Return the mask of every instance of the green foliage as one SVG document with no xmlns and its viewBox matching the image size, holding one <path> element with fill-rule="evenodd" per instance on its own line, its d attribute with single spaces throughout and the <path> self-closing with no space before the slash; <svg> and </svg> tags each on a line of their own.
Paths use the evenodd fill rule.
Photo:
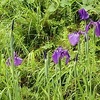
<svg viewBox="0 0 100 100">
<path fill-rule="evenodd" d="M 80 8 L 84 8 L 90 13 L 90 18 L 96 21 L 100 18 L 100 4 L 99 0 L 14 0 L 0 0 L 0 100 L 81 100 L 79 99 L 86 100 L 100 100 L 100 39 L 96 37 L 94 42 L 93 29 L 89 30 L 89 38 L 90 36 L 89 45 L 89 51 L 87 57 L 86 50 L 86 45 L 83 36 L 80 40 L 80 45 L 73 47 L 70 44 L 68 40 L 68 34 L 72 33 L 75 31 L 81 30 L 84 31 L 85 27 L 84 21 L 80 21 L 77 12 Z M 56 47 L 61 46 L 69 50 L 71 55 L 71 59 L 68 65 L 65 65 L 64 61 L 65 59 L 62 60 L 61 65 L 61 71 L 59 65 L 55 65 L 52 61 L 52 53 Z M 10 67 L 6 66 L 6 60 L 11 54 L 13 48 L 16 52 L 17 50 L 18 55 L 23 58 L 23 62 L 20 66 L 16 67 Z M 12 20 L 14 20 L 14 31 L 13 29 L 14 41 L 11 36 L 12 29 L 11 31 Z M 47 55 L 47 59 L 44 59 L 44 51 L 48 52 Z M 79 54 L 77 63 L 75 60 L 77 54 Z M 10 44 L 12 39 L 12 46 Z"/>
</svg>

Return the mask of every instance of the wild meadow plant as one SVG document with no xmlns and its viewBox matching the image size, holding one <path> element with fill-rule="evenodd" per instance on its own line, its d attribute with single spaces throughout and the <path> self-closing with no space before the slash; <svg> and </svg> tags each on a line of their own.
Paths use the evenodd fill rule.
<svg viewBox="0 0 100 100">
<path fill-rule="evenodd" d="M 19 82 L 19 73 L 17 69 L 16 70 L 15 66 L 19 66 L 22 62 L 22 59 L 19 57 L 17 55 L 14 51 L 14 32 L 13 34 L 14 26 L 14 19 L 11 24 L 10 40 L 10 45 L 9 43 L 10 47 L 10 50 L 7 51 L 11 53 L 9 54 L 10 56 L 6 61 L 2 61 L 1 59 L 1 66 L 2 70 L 1 68 L 2 76 L 1 74 L 2 82 L 0 84 L 4 86 L 3 90 L 1 91 L 0 92 L 0 100 L 21 100 L 21 96 Z M 3 59 L 5 58 L 1 56 L 2 60 Z M 4 76 L 5 78 L 5 79 L 3 78 Z"/>
<path fill-rule="evenodd" d="M 11 34 L 10 39 L 11 37 L 10 47 L 11 53 L 11 57 L 8 58 L 6 62 L 7 66 L 10 66 L 10 70 L 11 74 L 10 73 L 11 76 L 9 82 L 11 83 L 7 83 L 8 87 L 8 92 L 9 90 L 8 94 L 7 99 L 12 100 L 18 100 L 19 99 L 20 100 L 21 99 L 20 92 L 20 88 L 18 82 L 18 73 L 16 69 L 15 70 L 15 66 L 17 66 L 21 64 L 22 63 L 22 59 L 18 57 L 17 56 L 17 55 L 14 51 L 14 36 L 13 32 L 14 28 L 14 20 L 12 21 L 11 30 Z M 8 80 L 7 78 L 6 82 Z"/>
<path fill-rule="evenodd" d="M 92 76 L 92 72 L 89 59 L 90 59 L 89 56 L 89 42 L 88 31 L 90 27 L 91 23 L 90 25 L 91 22 L 86 26 L 85 31 L 86 32 L 79 32 L 73 33 L 69 35 L 69 40 L 70 42 L 74 47 L 77 43 L 78 45 L 79 39 L 80 34 L 84 34 L 85 36 L 84 35 L 85 39 L 85 57 L 86 61 L 85 59 L 86 67 L 85 68 L 87 76 L 86 79 L 87 79 L 85 91 L 86 91 L 86 97 L 83 99 L 87 98 L 85 99 L 93 99 L 94 100 L 95 97 L 94 96 L 92 93 L 92 88 L 91 90 L 92 86 L 91 84 L 92 78 L 91 74 Z M 84 10 L 86 9 L 80 9 L 78 12 L 80 15 L 81 20 L 85 20 L 89 18 L 89 17 L 88 13 Z M 100 36 L 99 34 L 99 30 L 100 28 L 98 27 L 100 25 L 95 26 L 95 32 L 96 36 Z M 77 73 L 76 75 L 77 71 L 75 66 L 75 79 L 77 75 Z M 75 94 L 75 99 L 77 100 L 78 98 L 77 99 L 77 94 L 75 91 L 76 96 Z M 77 80 L 75 80 L 75 86 L 76 88 L 76 84 Z M 75 90 L 76 92 L 76 89 Z"/>
<path fill-rule="evenodd" d="M 13 19 L 12 24 L 10 38 L 10 48 L 4 49 L 6 51 L 0 53 L 0 99 L 3 100 L 81 100 L 79 99 L 86 100 L 100 100 L 100 87 L 99 62 L 99 58 L 97 58 L 95 53 L 97 48 L 96 43 L 99 39 L 100 33 L 100 20 L 96 21 L 92 19 L 84 7 L 91 1 L 88 1 L 86 5 L 85 0 L 82 0 L 83 6 L 81 9 L 77 10 L 79 7 L 77 9 L 72 6 L 75 4 L 82 4 L 76 0 L 61 0 L 61 2 L 58 0 L 53 0 L 52 2 L 48 0 L 40 0 L 42 1 L 36 0 L 18 0 L 14 2 L 10 1 L 1 2 L 4 8 L 2 11 L 8 10 L 9 12 L 4 13 L 1 18 L 9 18 L 7 21 L 9 22 L 12 18 L 15 19 L 15 24 Z M 77 11 L 80 19 L 79 19 L 78 27 L 74 27 L 69 25 L 74 21 L 72 19 Z M 50 37 L 46 42 L 42 40 L 45 37 Z M 7 51 L 8 56 L 6 55 L 4 56 L 1 54 Z M 26 45 L 22 42 L 22 38 L 23 36 Z M 92 0 L 93 5 L 95 6 L 97 3 Z M 24 56 L 22 57 L 17 56 L 21 53 Z M 66 26 L 70 26 L 69 31 L 67 30 Z M 82 28 L 85 28 L 81 30 L 81 24 L 84 24 Z M 88 11 L 92 9 L 87 7 Z M 54 51 L 55 46 L 58 48 Z M 4 21 L 4 25 L 6 25 L 6 21 Z M 18 33 L 21 33 L 21 38 L 20 36 Z M 54 47 L 51 49 L 53 43 Z M 22 49 L 21 52 L 18 48 Z M 98 7 L 97 9 L 99 9 L 99 5 Z M 19 27 L 21 24 L 21 28 Z M 63 38 L 62 40 L 62 36 L 64 36 Z M 42 54 L 41 56 L 40 50 Z M 37 50 L 35 49 L 40 48 Z M 6 4 L 6 6 L 3 5 Z M 40 37 L 43 36 L 43 38 Z M 43 56 L 44 52 L 44 58 Z M 14 8 L 14 13 L 13 11 Z M 18 51 L 16 52 L 13 51 Z M 15 29 L 14 26 L 15 25 Z"/>
<path fill-rule="evenodd" d="M 15 51 L 13 55 L 14 55 L 13 59 L 14 57 L 14 66 L 18 66 L 19 65 L 22 63 L 22 59 L 19 57 L 18 56 L 16 53 Z M 6 62 L 6 63 L 9 67 L 11 64 L 11 57 L 9 57 Z"/>
<path fill-rule="evenodd" d="M 90 53 L 89 47 L 90 49 L 89 40 L 90 40 L 88 34 L 89 28 L 90 30 L 91 25 L 94 25 L 95 29 L 94 29 L 95 34 L 93 34 L 92 40 L 95 41 L 94 39 L 94 35 L 96 35 L 98 38 L 100 35 L 100 30 L 99 21 L 95 22 L 91 21 L 93 22 L 90 22 L 87 26 L 86 24 L 85 28 L 86 26 L 85 31 L 81 32 L 83 31 L 75 32 L 73 33 L 68 35 L 69 40 L 72 45 L 74 46 L 78 44 L 79 45 L 79 49 L 74 62 L 76 63 L 72 64 L 75 66 L 73 66 L 71 74 L 73 74 L 74 80 L 75 80 L 74 85 L 74 90 L 73 90 L 74 92 L 71 98 L 70 99 L 80 100 L 78 99 L 81 98 L 83 100 L 95 100 L 96 96 L 95 91 L 96 90 L 92 89 L 92 82 L 93 78 L 92 74 L 96 72 L 95 65 L 94 67 L 95 63 L 95 54 L 93 53 L 94 60 L 91 65 L 90 59 L 90 55 L 89 51 Z M 61 83 L 62 79 L 61 81 L 62 76 L 61 72 L 62 68 L 61 62 L 62 62 L 61 60 L 64 56 L 66 59 L 66 65 L 69 61 L 69 59 L 71 55 L 69 55 L 68 51 L 65 50 L 61 47 L 60 47 L 56 49 L 53 54 L 52 57 L 53 60 L 56 65 L 55 66 L 56 77 L 56 81 L 55 85 L 56 83 L 55 90 L 56 88 L 56 93 L 55 95 L 54 93 L 54 98 L 51 99 L 56 100 L 57 99 L 61 100 L 68 99 L 67 97 L 64 98 L 62 89 L 63 87 Z M 81 69 L 83 74 L 81 77 L 82 79 L 80 79 L 79 74 L 80 73 L 78 68 L 77 68 L 79 63 L 80 65 L 81 56 L 82 56 L 80 52 L 81 48 L 80 47 L 81 42 L 79 38 L 81 34 L 82 35 L 84 36 L 84 47 L 85 45 L 84 50 L 85 48 L 84 56 L 85 54 L 83 61 L 84 59 L 85 66 Z M 81 20 L 84 20 L 85 23 L 85 20 L 89 18 L 89 16 L 87 12 L 83 8 L 78 11 L 78 12 L 80 15 Z M 82 80 L 83 80 L 83 87 L 80 82 Z M 93 42 L 93 45 L 95 45 L 95 42 Z M 95 68 L 95 72 L 94 70 Z M 67 85 L 67 82 L 66 83 Z M 56 98 L 55 96 L 56 95 Z"/>
</svg>

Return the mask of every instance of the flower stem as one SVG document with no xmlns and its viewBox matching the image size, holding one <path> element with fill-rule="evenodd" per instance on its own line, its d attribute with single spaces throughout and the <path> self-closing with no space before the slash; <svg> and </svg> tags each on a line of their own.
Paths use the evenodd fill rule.
<svg viewBox="0 0 100 100">
<path fill-rule="evenodd" d="M 86 73 L 87 77 L 86 90 L 86 96 L 88 99 L 88 65 L 89 67 L 88 60 L 88 36 L 86 32 L 85 37 L 85 54 L 86 58 L 85 63 L 86 61 Z"/>
<path fill-rule="evenodd" d="M 61 59 L 59 59 L 58 68 L 59 66 L 59 76 L 58 81 L 59 79 L 59 83 L 60 95 L 59 93 L 60 97 L 60 100 L 63 100 L 62 88 L 61 81 Z"/>
<path fill-rule="evenodd" d="M 11 40 L 10 44 L 11 52 L 11 60 L 12 72 L 12 77 L 14 73 L 14 48 L 13 43 L 14 45 L 14 37 L 13 33 L 14 25 L 14 20 L 12 21 L 11 32 Z"/>
<path fill-rule="evenodd" d="M 14 37 L 13 33 L 14 25 L 14 20 L 12 21 L 11 30 L 11 39 L 10 43 L 11 55 L 11 65 L 10 69 L 11 67 L 12 78 L 12 82 L 13 94 L 13 100 L 15 100 L 15 96 L 14 98 L 15 95 L 15 93 L 14 86 L 15 88 L 14 77 L 14 45 L 13 47 L 14 41 Z"/>
<path fill-rule="evenodd" d="M 75 100 L 77 100 L 77 78 L 76 80 L 77 76 L 77 72 L 76 65 L 77 65 L 78 53 L 75 58 L 74 68 L 74 72 L 75 82 Z"/>
<path fill-rule="evenodd" d="M 47 83 L 47 87 L 48 89 L 47 88 L 48 94 L 48 100 L 50 100 L 50 92 L 49 81 L 48 76 L 50 63 L 49 54 L 48 52 L 46 59 L 45 57 L 45 72 L 46 82 L 44 83 Z"/>
</svg>

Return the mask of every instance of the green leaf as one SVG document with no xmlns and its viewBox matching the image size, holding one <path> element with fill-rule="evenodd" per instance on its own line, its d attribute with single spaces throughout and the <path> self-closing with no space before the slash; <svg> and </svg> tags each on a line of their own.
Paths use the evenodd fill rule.
<svg viewBox="0 0 100 100">
<path fill-rule="evenodd" d="M 50 12 L 54 12 L 56 9 L 55 4 L 53 3 L 49 6 L 48 11 Z"/>
<path fill-rule="evenodd" d="M 67 0 L 61 0 L 60 5 L 61 7 L 65 7 L 67 4 Z"/>
<path fill-rule="evenodd" d="M 34 3 L 35 0 L 28 0 L 28 2 L 29 4 Z"/>
</svg>

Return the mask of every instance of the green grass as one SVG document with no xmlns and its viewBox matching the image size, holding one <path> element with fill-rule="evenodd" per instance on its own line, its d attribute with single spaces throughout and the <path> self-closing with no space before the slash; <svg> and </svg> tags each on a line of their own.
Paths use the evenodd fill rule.
<svg viewBox="0 0 100 100">
<path fill-rule="evenodd" d="M 84 7 L 88 12 L 93 20 L 96 21 L 100 18 L 100 9 L 99 5 L 100 5 L 99 0 L 42 0 L 0 0 L 0 100 L 81 100 L 100 100 L 100 42 L 100 38 L 94 37 L 94 29 L 90 29 L 88 35 L 90 39 L 86 43 L 83 36 L 80 37 L 80 42 L 76 47 L 71 46 L 68 40 L 68 34 L 72 33 L 72 32 L 80 30 L 84 30 L 85 26 L 85 22 L 79 20 L 76 13 L 80 8 Z M 65 63 L 65 59 L 61 59 L 61 65 L 59 64 L 55 65 L 52 59 L 52 54 L 57 46 L 61 46 L 68 50 L 71 56 L 70 61 L 66 66 Z M 12 60 L 12 64 L 9 68 L 6 64 L 6 61 L 9 56 L 13 57 L 13 51 L 17 51 L 18 55 L 23 58 L 23 62 L 20 66 L 16 67 L 13 64 L 13 59 Z M 44 50 L 48 51 L 46 60 L 44 58 Z M 14 21 L 14 30 L 11 29 L 13 19 Z M 78 60 L 75 60 L 77 53 L 78 55 Z"/>
</svg>

